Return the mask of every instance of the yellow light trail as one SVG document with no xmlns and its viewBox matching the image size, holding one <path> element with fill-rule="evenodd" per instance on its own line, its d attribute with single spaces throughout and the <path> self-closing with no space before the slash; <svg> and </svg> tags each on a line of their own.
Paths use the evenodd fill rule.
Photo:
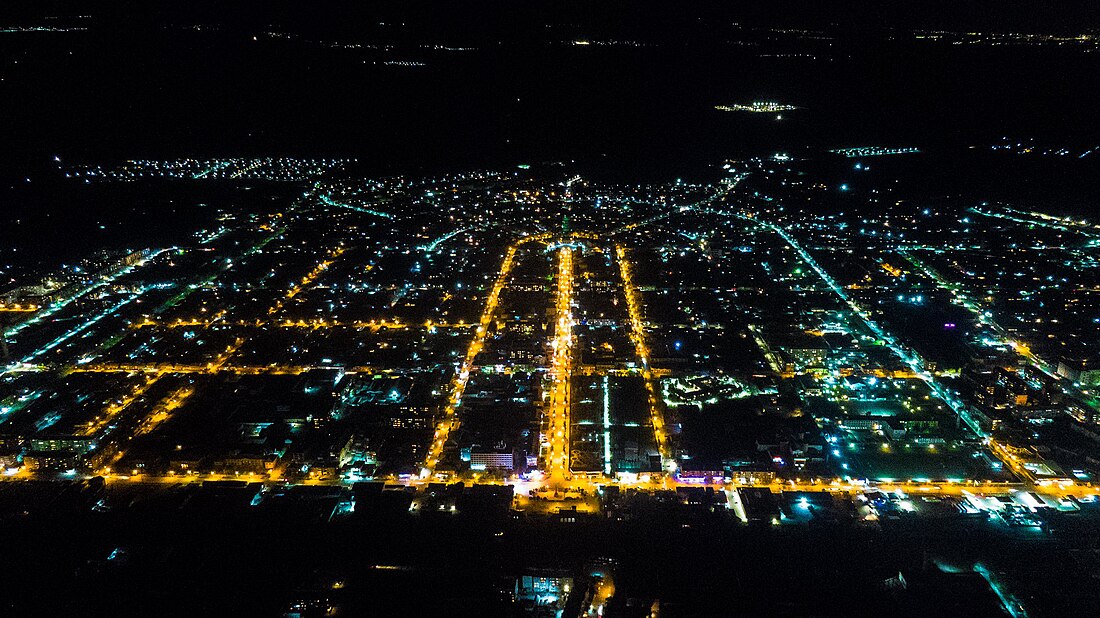
<svg viewBox="0 0 1100 618">
<path fill-rule="evenodd" d="M 194 384 L 188 383 L 177 389 L 159 402 L 136 426 L 133 432 L 127 437 L 127 441 L 150 433 L 171 417 L 173 412 L 184 404 L 196 391 Z M 245 342 L 244 338 L 238 338 L 230 345 L 226 347 L 225 351 L 206 366 L 212 371 L 216 371 L 222 367 Z M 112 457 L 104 471 L 110 472 L 110 466 L 118 461 L 125 455 L 125 451 L 120 448 Z M 161 376 L 157 376 L 151 381 L 156 381 Z"/>
<path fill-rule="evenodd" d="M 139 424 L 133 433 L 133 437 L 144 435 L 152 432 L 162 423 L 170 418 L 173 411 L 182 406 L 195 392 L 195 387 L 189 384 L 179 388 L 159 403 Z"/>
<path fill-rule="evenodd" d="M 446 406 L 443 418 L 437 426 L 423 464 L 420 476 L 426 478 L 432 474 L 441 457 L 442 451 L 451 431 L 458 427 L 457 409 L 460 404 L 474 361 L 484 345 L 484 340 L 498 304 L 500 294 L 505 285 L 513 265 L 518 246 L 529 239 L 525 239 L 508 248 L 497 278 L 486 301 L 486 305 L 459 372 L 454 381 L 450 398 Z"/>
<path fill-rule="evenodd" d="M 771 481 L 717 480 L 707 483 L 684 483 L 672 478 L 646 477 L 635 481 L 583 478 L 574 478 L 568 485 L 568 489 L 596 491 L 599 486 L 615 485 L 644 492 L 665 491 L 679 487 L 712 487 L 729 491 L 747 487 L 766 488 L 773 492 L 826 492 L 852 496 L 873 490 L 889 493 L 900 490 L 907 494 L 934 497 L 938 496 L 977 497 L 1011 496 L 1021 491 L 1033 492 L 1060 499 L 1067 496 L 1084 497 L 1096 497 L 1100 489 L 1092 485 L 1051 483 L 1047 484 L 1034 484 L 1019 482 L 967 480 L 953 481 L 917 481 L 913 480 L 886 482 L 848 481 L 826 478 L 787 480 L 776 479 Z M 139 482 L 173 484 L 223 479 L 227 475 L 197 472 L 189 475 L 160 475 L 142 474 Z M 104 467 L 97 471 L 110 482 L 118 480 L 138 481 L 138 477 L 112 475 L 110 467 Z M 341 486 L 346 482 L 338 478 L 297 483 L 304 485 Z M 512 485 L 518 489 L 539 485 L 483 479 L 482 483 L 498 485 Z M 401 480 L 394 478 L 386 482 L 416 487 L 423 484 L 419 479 Z M 27 472 L 23 471 L 16 475 L 0 477 L 0 481 L 15 481 L 27 478 Z M 522 511 L 532 507 L 538 508 L 541 503 L 521 502 L 515 508 Z M 120 454 L 113 461 L 120 459 Z"/>
<path fill-rule="evenodd" d="M 308 371 L 341 368 L 347 373 L 376 373 L 380 371 L 368 366 L 343 367 L 335 365 L 229 365 L 167 363 L 128 364 L 120 363 L 75 366 L 64 369 L 64 374 L 79 373 L 127 373 L 162 374 L 216 374 L 220 373 L 242 375 L 299 375 Z"/>
<path fill-rule="evenodd" d="M 39 306 L 35 304 L 17 304 L 0 304 L 0 312 L 25 313 L 32 313 L 38 311 Z"/>
<path fill-rule="evenodd" d="M 106 427 L 122 412 L 146 392 L 161 378 L 160 374 L 147 377 L 142 383 L 137 385 L 118 402 L 113 402 L 104 409 L 101 415 L 90 421 L 75 433 L 80 436 L 93 436 Z"/>
<path fill-rule="evenodd" d="M 284 306 L 285 302 L 292 299 L 302 290 L 309 286 L 329 268 L 335 259 L 345 252 L 344 246 L 339 246 L 329 252 L 326 259 L 317 264 L 314 269 L 301 278 L 300 282 L 293 285 L 287 290 L 284 298 L 279 300 L 270 307 L 268 311 L 269 315 L 277 312 Z"/>
<path fill-rule="evenodd" d="M 152 365 L 109 365 L 68 367 L 63 370 L 63 374 L 78 372 L 121 372 L 150 374 L 146 381 L 134 388 L 117 403 L 109 404 L 100 415 L 78 430 L 79 435 L 91 436 L 106 428 L 114 419 L 154 385 L 166 373 L 205 373 L 216 374 L 224 370 L 239 374 L 264 373 L 300 373 L 305 368 L 280 366 L 224 368 L 228 361 L 245 342 L 246 338 L 237 338 L 222 354 L 204 365 L 181 365 L 169 363 Z M 128 439 L 151 432 L 165 420 L 170 418 L 172 411 L 181 406 L 196 390 L 189 384 L 178 389 L 160 402 L 136 427 Z M 278 312 L 285 304 L 324 273 L 345 250 L 341 244 L 333 249 L 308 273 L 289 287 L 284 296 L 273 303 L 268 310 L 269 315 Z M 207 321 L 205 325 L 220 321 L 227 313 L 223 309 Z M 124 455 L 120 450 L 112 458 L 112 464 Z M 138 326 L 152 324 L 149 319 Z"/>
<path fill-rule="evenodd" d="M 163 399 L 139 422 L 131 433 L 126 439 L 127 443 L 136 437 L 149 434 L 170 417 L 173 411 L 183 405 L 195 392 L 195 386 L 188 384 L 177 389 Z M 110 474 L 113 466 L 125 456 L 125 442 L 120 442 L 119 447 L 112 451 L 102 453 L 110 459 L 100 468 L 95 471 L 97 475 L 106 476 Z M 100 447 L 101 452 L 104 447 Z"/>
<path fill-rule="evenodd" d="M 570 390 L 571 356 L 573 340 L 572 329 L 574 324 L 571 305 L 573 294 L 573 256 L 571 247 L 563 246 L 558 251 L 557 295 L 555 309 L 557 318 L 552 346 L 552 360 L 548 378 L 550 382 L 549 400 L 545 415 L 545 433 L 543 437 L 544 455 L 544 469 L 551 486 L 560 485 L 570 479 L 569 453 L 570 423 Z"/>
<path fill-rule="evenodd" d="M 80 435 L 93 435 L 109 425 L 111 421 L 134 401 L 148 390 L 165 374 L 190 374 L 199 373 L 216 374 L 224 371 L 236 374 L 300 374 L 309 367 L 292 367 L 275 365 L 263 367 L 247 366 L 227 368 L 226 363 L 245 342 L 245 338 L 237 338 L 221 355 L 206 364 L 190 365 L 171 363 L 147 364 L 105 364 L 69 367 L 63 373 L 88 372 L 115 372 L 151 374 L 146 381 L 125 395 L 120 403 L 113 403 L 107 406 L 102 413 L 80 430 Z M 345 251 L 344 247 L 339 246 L 327 253 L 327 257 L 297 283 L 290 287 L 283 298 L 279 299 L 269 308 L 268 313 L 272 314 L 279 310 L 287 300 L 292 299 L 303 287 L 308 285 L 328 269 L 334 259 Z M 151 431 L 179 405 L 167 405 L 177 399 L 181 405 L 194 390 L 184 386 L 157 406 L 158 412 L 151 413 L 139 426 L 136 436 Z M 222 310 L 204 323 L 206 327 L 225 317 L 226 311 Z M 137 326 L 143 326 L 153 323 L 148 319 Z M 178 320 L 177 324 L 183 324 L 183 320 Z"/>
<path fill-rule="evenodd" d="M 647 392 L 651 420 L 658 449 L 662 462 L 662 470 L 675 473 L 676 463 L 672 456 L 663 415 L 659 406 L 659 399 L 654 380 L 654 375 L 649 366 L 649 351 L 646 343 L 644 326 L 640 311 L 640 303 L 632 278 L 631 266 L 627 260 L 626 251 L 622 245 L 616 245 L 615 249 L 630 319 L 630 335 L 642 366 L 642 373 Z"/>
<path fill-rule="evenodd" d="M 181 365 L 173 364 L 149 365 L 122 365 L 76 368 L 68 368 L 67 373 L 78 371 L 119 371 L 149 373 L 153 374 L 142 386 L 128 394 L 121 405 L 112 404 L 105 409 L 103 414 L 83 428 L 87 435 L 92 435 L 108 425 L 110 421 L 129 406 L 133 401 L 147 390 L 166 373 L 204 373 L 215 374 L 221 372 L 229 360 L 247 340 L 239 337 L 221 354 L 204 365 Z M 127 440 L 150 433 L 171 416 L 173 411 L 183 405 L 195 392 L 195 387 L 189 384 L 181 387 L 159 402 L 149 414 L 140 421 Z M 333 249 L 308 273 L 289 287 L 284 296 L 275 301 L 268 309 L 268 315 L 275 314 L 290 300 L 327 270 L 335 259 L 345 252 L 345 248 L 340 245 Z M 235 373 L 295 373 L 294 368 L 272 366 L 263 371 L 252 371 L 243 367 L 228 371 Z M 223 309 L 206 322 L 206 326 L 223 319 L 227 312 Z M 111 459 L 111 466 L 123 457 L 124 451 L 120 449 Z M 148 319 L 137 326 L 149 325 L 153 322 Z"/>
<path fill-rule="evenodd" d="M 393 330 L 404 330 L 421 327 L 427 328 L 462 329 L 475 327 L 477 323 L 455 322 L 438 322 L 429 320 L 422 324 L 416 324 L 403 321 L 399 318 L 385 318 L 369 320 L 342 321 L 333 319 L 318 318 L 278 319 L 243 319 L 232 322 L 221 321 L 219 315 L 212 318 L 179 318 L 169 321 L 158 321 L 148 318 L 130 325 L 131 329 L 141 329 L 155 326 L 168 329 L 185 328 L 207 328 L 213 326 L 268 327 L 312 330 L 345 328 L 344 329 L 377 331 L 382 329 Z"/>
</svg>

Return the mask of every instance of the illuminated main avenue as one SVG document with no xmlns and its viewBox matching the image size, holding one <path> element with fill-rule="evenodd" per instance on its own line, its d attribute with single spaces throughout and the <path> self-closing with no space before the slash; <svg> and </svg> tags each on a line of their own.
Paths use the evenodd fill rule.
<svg viewBox="0 0 1100 618">
<path fill-rule="evenodd" d="M 559 486 L 571 477 L 569 450 L 570 416 L 570 394 L 573 342 L 573 250 L 567 245 L 558 249 L 558 271 L 556 281 L 557 294 L 554 311 L 556 315 L 553 338 L 551 342 L 551 363 L 547 378 L 549 384 L 545 415 L 545 470 L 550 487 Z"/>
</svg>

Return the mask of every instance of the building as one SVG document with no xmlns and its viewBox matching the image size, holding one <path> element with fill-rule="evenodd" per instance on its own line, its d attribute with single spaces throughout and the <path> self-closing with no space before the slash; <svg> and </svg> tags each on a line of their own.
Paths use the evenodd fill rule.
<svg viewBox="0 0 1100 618">
<path fill-rule="evenodd" d="M 1066 378 L 1085 386 L 1093 386 L 1100 385 L 1100 363 L 1090 358 L 1064 358 L 1059 361 L 1057 372 L 1058 374 Z"/>
<path fill-rule="evenodd" d="M 761 470 L 740 469 L 729 472 L 733 481 L 742 485 L 769 485 L 776 480 L 776 471 L 772 470 Z"/>
<path fill-rule="evenodd" d="M 338 456 L 339 466 L 342 468 L 355 464 L 366 465 L 373 465 L 377 463 L 377 453 L 371 447 L 370 441 L 367 437 L 356 434 L 349 437 L 347 441 L 341 449 Z"/>
<path fill-rule="evenodd" d="M 511 452 L 504 453 L 496 452 L 471 452 L 470 457 L 470 469 L 476 471 L 494 469 L 513 470 L 515 466 L 515 455 Z"/>
<path fill-rule="evenodd" d="M 239 452 L 223 458 L 216 463 L 216 468 L 225 473 L 249 473 L 264 474 L 274 469 L 278 459 L 277 455 L 272 454 Z"/>
<path fill-rule="evenodd" d="M 46 452 L 65 451 L 69 451 L 77 453 L 86 453 L 94 449 L 96 444 L 94 439 L 85 437 L 69 436 L 52 436 L 48 437 L 39 437 L 33 438 L 28 441 L 29 450 Z"/>
<path fill-rule="evenodd" d="M 517 578 L 514 591 L 514 598 L 520 606 L 537 615 L 541 612 L 547 610 L 554 612 L 547 615 L 554 615 L 564 609 L 570 593 L 574 588 L 574 579 L 569 572 L 558 570 L 533 570 Z"/>
<path fill-rule="evenodd" d="M 776 497 L 768 488 L 760 487 L 742 487 L 737 490 L 738 496 L 745 511 L 745 515 L 749 522 L 770 522 L 774 520 L 778 521 L 781 515 L 781 511 Z"/>
<path fill-rule="evenodd" d="M 23 465 L 30 472 L 74 470 L 79 466 L 81 459 L 80 454 L 72 451 L 28 451 L 23 458 Z"/>
<path fill-rule="evenodd" d="M 18 468 L 20 465 L 20 461 L 21 451 L 0 451 L 0 469 L 5 469 Z"/>
</svg>

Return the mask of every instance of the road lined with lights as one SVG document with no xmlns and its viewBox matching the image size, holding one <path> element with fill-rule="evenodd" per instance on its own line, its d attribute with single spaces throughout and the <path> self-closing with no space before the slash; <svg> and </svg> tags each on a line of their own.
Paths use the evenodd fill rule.
<svg viewBox="0 0 1100 618">
<path fill-rule="evenodd" d="M 437 426 L 423 464 L 420 476 L 426 478 L 433 474 L 442 454 L 443 448 L 451 432 L 459 426 L 457 411 L 459 406 L 475 360 L 484 345 L 484 341 L 498 304 L 500 294 L 506 284 L 514 264 L 515 256 L 519 246 L 529 239 L 525 239 L 508 247 L 497 277 L 491 289 L 479 323 L 466 354 L 452 385 L 452 393 L 445 407 L 443 417 Z"/>
<path fill-rule="evenodd" d="M 260 328 L 267 327 L 310 330 L 333 329 L 366 330 L 374 332 L 381 330 L 404 330 L 421 326 L 425 328 L 461 329 L 472 328 L 477 324 L 461 321 L 452 323 L 429 320 L 422 325 L 403 321 L 399 318 L 388 318 L 369 320 L 342 321 L 334 319 L 317 318 L 243 319 L 229 323 L 220 317 L 216 316 L 211 318 L 179 318 L 169 321 L 158 321 L 148 318 L 130 325 L 132 329 L 155 327 L 174 329 L 179 328 L 208 328 L 216 325 L 223 326 L 253 327 Z"/>
<path fill-rule="evenodd" d="M 795 238 L 780 226 L 737 213 L 708 209 L 699 211 L 726 217 L 730 217 L 760 225 L 776 233 L 805 263 L 809 265 L 830 290 L 857 316 L 866 328 L 880 340 L 932 390 L 978 437 L 988 438 L 988 432 L 982 428 L 970 413 L 968 406 L 939 382 L 931 372 L 927 370 L 923 358 L 902 346 L 893 335 L 884 330 L 864 308 L 860 306 L 802 246 Z"/>
<path fill-rule="evenodd" d="M 1026 212 L 1002 206 L 1000 211 L 994 210 L 984 210 L 980 207 L 972 207 L 970 211 L 983 216 L 1002 219 L 1022 224 L 1038 226 L 1061 231 L 1075 232 L 1093 239 L 1097 238 L 1097 232 L 1100 231 L 1100 226 L 1090 224 L 1086 221 L 1077 221 L 1067 217 L 1061 218 L 1038 212 Z"/>
<path fill-rule="evenodd" d="M 150 372 L 147 365 L 137 365 L 133 366 L 117 365 L 118 370 L 134 370 L 127 373 L 148 373 L 152 375 L 142 384 L 123 397 L 122 402 L 111 404 L 82 430 L 86 436 L 99 432 L 114 433 L 111 421 L 115 419 L 146 391 L 166 375 L 201 373 L 215 374 L 221 372 L 231 358 L 248 340 L 239 336 L 215 358 L 204 365 L 185 366 L 198 371 L 176 372 L 161 369 L 172 369 L 173 365 L 161 366 L 155 371 Z M 163 399 L 144 417 L 134 423 L 124 441 L 117 439 L 99 446 L 109 454 L 109 462 L 104 469 L 109 471 L 111 466 L 125 455 L 125 444 L 136 437 L 150 433 L 172 416 L 173 411 L 182 406 L 196 392 L 192 383 L 180 387 Z M 284 295 L 272 303 L 267 312 L 270 316 L 278 312 L 303 289 L 309 285 L 330 267 L 331 263 L 346 250 L 340 245 L 326 253 L 325 257 L 309 272 L 289 287 Z M 82 370 L 97 371 L 95 366 L 78 366 L 64 369 L 63 374 Z M 280 366 L 267 366 L 262 373 L 280 373 Z M 225 314 L 224 309 L 213 320 L 220 320 Z M 247 373 L 243 367 L 233 373 Z"/>
<path fill-rule="evenodd" d="M 660 407 L 660 401 L 654 379 L 654 375 L 649 366 L 650 353 L 646 341 L 645 327 L 641 317 L 640 302 L 632 277 L 632 269 L 627 257 L 625 248 L 621 245 L 615 245 L 615 252 L 620 272 L 621 281 L 624 291 L 630 322 L 630 337 L 635 347 L 642 369 L 642 374 L 646 389 L 651 422 L 663 470 L 670 473 L 675 472 L 677 465 L 672 452 L 663 414 Z"/>
<path fill-rule="evenodd" d="M 319 198 L 322 203 L 328 206 L 349 209 L 358 212 L 388 219 L 395 219 L 395 216 L 392 214 L 363 207 L 335 201 L 329 195 L 321 195 Z"/>
<path fill-rule="evenodd" d="M 272 315 L 276 313 L 282 309 L 287 301 L 291 300 L 304 289 L 309 286 L 327 270 L 337 258 L 346 251 L 345 247 L 341 244 L 329 251 L 326 255 L 310 272 L 305 275 L 297 282 L 291 285 L 285 294 L 283 298 L 278 300 L 268 309 L 267 314 Z"/>
<path fill-rule="evenodd" d="M 574 260 L 572 247 L 563 246 L 558 249 L 557 295 L 555 305 L 556 316 L 554 337 L 551 342 L 552 356 L 549 374 L 549 396 L 544 417 L 543 452 L 544 471 L 551 486 L 559 486 L 571 478 L 569 453 L 570 427 L 571 379 L 574 317 L 572 313 Z"/>
<path fill-rule="evenodd" d="M 762 226 L 776 233 L 819 277 L 836 296 L 853 311 L 867 329 L 886 345 L 912 372 L 914 376 L 926 384 L 938 398 L 944 402 L 978 437 L 988 439 L 989 435 L 971 414 L 967 405 L 941 384 L 926 367 L 923 358 L 902 346 L 894 336 L 884 330 L 865 309 L 860 306 L 813 258 L 796 239 L 780 226 L 739 213 L 705 207 L 704 205 L 728 194 L 728 191 L 695 204 L 681 207 L 667 214 L 671 215 L 680 212 L 693 212 L 737 219 Z M 635 305 L 628 296 L 628 306 L 632 311 L 632 327 L 634 323 L 633 314 Z M 616 247 L 622 264 L 621 247 Z M 644 356 L 640 347 L 639 356 Z M 628 269 L 624 275 L 624 280 L 628 275 Z"/>
<path fill-rule="evenodd" d="M 81 334 L 104 319 L 116 314 L 125 306 L 138 299 L 151 288 L 144 287 L 138 291 L 128 294 L 125 298 L 93 316 L 69 330 L 27 355 L 14 366 L 36 365 L 36 361 L 45 354 L 57 348 L 74 337 Z M 11 369 L 10 367 L 0 371 L 0 376 L 6 373 Z"/>
<path fill-rule="evenodd" d="M 95 436 L 108 427 L 114 419 L 153 387 L 158 381 L 161 375 L 146 376 L 145 380 L 119 399 L 110 403 L 100 414 L 83 426 L 78 428 L 74 435 L 89 437 Z"/>
<path fill-rule="evenodd" d="M 1033 368 L 1055 381 L 1064 393 L 1095 409 L 1100 406 L 1095 396 L 1082 390 L 1074 382 L 1059 374 L 1056 366 L 1042 359 L 1031 351 L 1029 346 L 1013 338 L 1009 332 L 993 319 L 992 312 L 970 296 L 960 284 L 948 280 L 933 268 L 915 255 L 908 249 L 902 249 L 898 252 L 906 257 L 908 261 L 936 283 L 938 287 L 950 293 L 954 302 L 974 314 L 978 323 L 989 327 L 997 336 L 1001 343 L 1010 347 L 1026 362 Z"/>
<path fill-rule="evenodd" d="M 190 382 L 181 386 L 159 401 L 149 413 L 133 422 L 132 428 L 125 440 L 115 439 L 98 447 L 110 455 L 102 469 L 97 472 L 101 474 L 109 474 L 112 466 L 125 455 L 126 444 L 135 438 L 152 432 L 164 422 L 170 419 L 174 411 L 184 405 L 196 390 L 195 386 Z M 223 366 L 246 341 L 242 338 L 238 338 L 223 351 L 210 365 L 213 370 Z M 134 392 L 112 416 L 116 416 L 166 374 L 159 374 L 151 378 Z M 99 427 L 110 429 L 108 422 L 102 422 Z"/>
<path fill-rule="evenodd" d="M 0 313 L 33 313 L 39 310 L 39 305 L 31 303 L 24 304 L 18 303 L 12 304 L 0 304 Z"/>
<path fill-rule="evenodd" d="M 318 365 L 281 365 L 277 364 L 261 365 L 244 365 L 207 363 L 195 364 L 158 363 L 137 364 L 117 363 L 119 364 L 107 363 L 108 364 L 81 365 L 65 368 L 62 374 L 81 373 L 165 374 L 215 374 L 219 373 L 241 375 L 299 375 L 307 372 L 321 370 L 339 370 L 348 373 L 361 373 L 365 374 L 382 373 L 401 373 L 401 370 L 381 370 L 368 366 L 357 366 L 345 367 L 341 365 L 322 364 Z"/>
<path fill-rule="evenodd" d="M 29 319 L 21 322 L 4 331 L 3 337 L 10 342 L 15 335 L 29 327 L 36 325 L 83 297 L 94 291 L 110 285 L 119 279 L 127 275 L 168 251 L 175 251 L 175 249 L 159 249 L 151 252 L 139 262 L 122 267 L 88 285 L 72 295 L 64 299 L 51 304 Z"/>
</svg>

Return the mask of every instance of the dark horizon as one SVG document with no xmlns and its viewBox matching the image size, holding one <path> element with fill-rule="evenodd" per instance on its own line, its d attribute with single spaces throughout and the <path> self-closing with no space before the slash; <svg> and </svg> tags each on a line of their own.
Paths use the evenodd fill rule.
<svg viewBox="0 0 1100 618">
<path fill-rule="evenodd" d="M 55 155 L 80 164 L 145 158 L 262 156 L 356 157 L 376 173 L 429 173 L 444 168 L 489 167 L 547 160 L 609 160 L 647 175 L 670 166 L 686 169 L 771 149 L 828 148 L 865 143 L 918 144 L 925 148 L 982 144 L 1001 137 L 1078 141 L 1098 132 L 1097 120 L 1087 104 L 1096 67 L 1095 44 L 991 47 L 914 40 L 914 31 L 999 32 L 1088 35 L 1086 14 L 1022 3 L 931 9 L 863 3 L 811 10 L 799 3 L 723 7 L 705 1 L 674 12 L 662 3 L 614 4 L 595 9 L 580 3 L 546 3 L 522 10 L 511 3 L 481 3 L 473 14 L 460 3 L 441 8 L 428 3 L 330 3 L 323 11 L 305 10 L 298 2 L 236 4 L 229 14 L 213 3 L 152 5 L 32 3 L 0 26 L 87 28 L 80 31 L 5 33 L 0 42 L 10 56 L 0 88 L 6 95 L 4 166 L 9 185 Z M 760 99 L 781 100 L 804 107 L 777 124 L 716 113 L 713 106 Z M 570 46 L 586 38 L 613 45 Z"/>
</svg>

